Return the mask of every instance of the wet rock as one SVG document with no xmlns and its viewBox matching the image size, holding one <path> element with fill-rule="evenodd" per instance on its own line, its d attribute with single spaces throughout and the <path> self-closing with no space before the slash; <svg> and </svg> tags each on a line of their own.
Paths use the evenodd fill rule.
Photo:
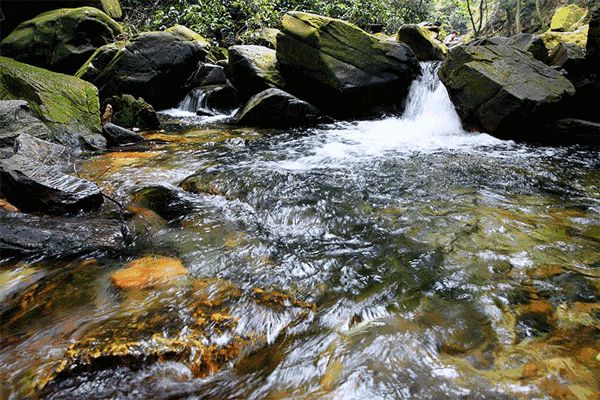
<svg viewBox="0 0 600 400">
<path fill-rule="evenodd" d="M 279 89 L 268 89 L 252 97 L 244 107 L 236 114 L 235 118 L 237 124 L 241 125 L 265 127 L 284 127 L 299 126 L 317 123 L 321 121 L 321 115 L 318 109 L 308 103 L 297 98 Z"/>
<path fill-rule="evenodd" d="M 551 31 L 564 32 L 570 32 L 575 30 L 583 24 L 582 21 L 587 14 L 586 10 L 574 4 L 569 5 L 557 8 L 552 18 L 550 28 Z"/>
<path fill-rule="evenodd" d="M 179 259 L 160 256 L 146 256 L 126 264 L 124 269 L 117 271 L 112 275 L 111 279 L 114 285 L 122 289 L 143 288 L 172 281 L 176 278 L 187 275 L 188 271 Z"/>
<path fill-rule="evenodd" d="M 440 70 L 440 78 L 447 88 L 450 96 L 465 126 L 478 129 L 501 138 L 534 141 L 556 140 L 561 138 L 549 138 L 548 133 L 538 128 L 561 113 L 561 102 L 575 94 L 575 89 L 571 83 L 557 71 L 535 59 L 530 55 L 511 46 L 497 45 L 462 46 L 452 49 Z"/>
<path fill-rule="evenodd" d="M 220 85 L 227 83 L 227 79 L 224 68 L 220 66 L 214 64 L 204 63 L 199 63 L 197 69 L 194 73 L 188 80 L 185 87 L 192 88 L 203 86 Z"/>
<path fill-rule="evenodd" d="M 26 134 L 22 134 L 15 140 L 14 147 L 14 151 L 16 155 L 26 158 L 33 163 L 41 164 L 47 166 L 53 167 L 62 172 L 73 172 L 76 157 L 71 150 L 59 144 L 49 142 Z"/>
<path fill-rule="evenodd" d="M 285 15 L 282 22 L 283 28 L 277 43 L 277 58 L 281 73 L 286 83 L 286 90 L 295 95 L 313 104 L 324 112 L 342 116 L 368 115 L 373 113 L 380 106 L 402 106 L 411 82 L 420 74 L 420 68 L 414 53 L 407 45 L 378 39 L 355 26 L 343 21 L 301 12 L 290 12 Z"/>
<path fill-rule="evenodd" d="M 448 51 L 447 47 L 435 40 L 432 32 L 425 27 L 411 24 L 401 25 L 397 35 L 397 40 L 408 45 L 412 50 L 419 61 L 443 60 Z"/>
<path fill-rule="evenodd" d="M 114 146 L 136 143 L 143 141 L 144 137 L 137 133 L 130 130 L 109 122 L 103 126 L 103 134 L 107 141 L 109 145 Z"/>
<path fill-rule="evenodd" d="M 105 147 L 106 142 L 101 135 L 98 93 L 97 89 L 89 83 L 74 77 L 53 72 L 18 62 L 7 57 L 0 57 L 0 100 L 26 100 L 34 116 L 44 122 L 51 132 L 51 136 L 45 139 L 59 142 L 68 147 L 76 149 L 100 149 Z"/>
<path fill-rule="evenodd" d="M 0 147 L 12 147 L 16 138 L 22 134 L 45 138 L 51 137 L 52 133 L 42 120 L 37 117 L 37 116 L 29 106 L 27 101 L 21 100 L 4 100 L 0 102 Z"/>
<path fill-rule="evenodd" d="M 234 46 L 229 49 L 229 54 L 228 75 L 243 101 L 258 93 L 269 88 L 273 88 L 282 87 L 283 83 L 281 76 L 277 68 L 277 59 L 275 50 L 260 46 L 247 45 L 243 46 Z"/>
<path fill-rule="evenodd" d="M 240 101 L 237 90 L 231 84 L 224 84 L 226 85 L 221 85 L 210 88 L 204 88 L 207 89 L 204 101 L 205 101 L 205 106 L 209 109 L 227 113 L 239 107 L 240 105 Z"/>
<path fill-rule="evenodd" d="M 173 220 L 181 217 L 187 214 L 192 210 L 193 206 L 177 189 L 159 185 L 145 187 L 134 192 L 132 196 L 132 200 L 136 207 L 141 207 L 149 209 L 153 211 L 166 220 Z"/>
<path fill-rule="evenodd" d="M 80 217 L 74 218 L 62 218 L 58 217 L 48 218 L 40 217 L 22 213 L 11 213 L 0 210 L 0 253 L 4 256 L 30 256 L 67 257 L 99 251 L 121 252 L 126 249 L 131 239 L 128 234 L 126 225 L 118 220 L 98 218 L 90 219 Z"/>
<path fill-rule="evenodd" d="M 92 182 L 69 175 L 63 173 L 56 168 L 43 165 L 23 156 L 17 155 L 0 161 L 0 178 L 2 182 L 2 190 L 7 199 L 21 210 L 27 212 L 40 212 L 53 214 L 97 209 L 103 202 L 103 196 L 98 186 Z"/>
<path fill-rule="evenodd" d="M 4 38 L 0 44 L 0 53 L 5 56 L 10 57 L 19 61 L 51 70 L 68 74 L 74 74 L 92 54 L 96 49 L 110 42 L 114 41 L 117 36 L 123 33 L 121 26 L 102 11 L 93 7 L 82 7 L 80 8 L 67 8 L 50 11 L 22 23 L 9 35 Z"/>
<path fill-rule="evenodd" d="M 184 97 L 187 91 L 185 84 L 187 80 L 196 70 L 198 63 L 205 61 L 209 46 L 208 41 L 184 26 L 177 25 L 162 32 L 147 32 L 130 41 L 120 41 L 100 47 L 81 68 L 75 75 L 97 86 L 102 99 L 121 94 L 129 94 L 136 97 L 141 97 L 154 107 L 160 109 L 171 107 Z"/>
<path fill-rule="evenodd" d="M 142 130 L 152 130 L 160 128 L 160 123 L 156 112 L 153 107 L 140 97 L 136 98 L 128 94 L 123 94 L 110 97 L 104 100 L 102 109 L 105 110 L 110 103 L 112 110 L 112 118 L 110 122 L 126 128 L 138 128 Z"/>
</svg>

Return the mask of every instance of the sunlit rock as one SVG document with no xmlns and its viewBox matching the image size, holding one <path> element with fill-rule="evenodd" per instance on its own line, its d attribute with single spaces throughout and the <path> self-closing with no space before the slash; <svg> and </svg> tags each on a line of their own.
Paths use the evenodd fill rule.
<svg viewBox="0 0 600 400">
<path fill-rule="evenodd" d="M 114 285 L 122 289 L 141 288 L 163 283 L 168 283 L 179 277 L 187 275 L 189 272 L 184 266 L 181 260 L 162 256 L 147 256 L 128 263 L 125 268 L 115 272 L 111 278 Z"/>
</svg>

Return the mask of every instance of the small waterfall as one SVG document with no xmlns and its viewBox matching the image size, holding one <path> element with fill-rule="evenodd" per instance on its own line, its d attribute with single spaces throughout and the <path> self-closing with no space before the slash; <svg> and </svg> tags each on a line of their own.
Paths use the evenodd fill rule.
<svg viewBox="0 0 600 400">
<path fill-rule="evenodd" d="M 194 113 L 195 114 L 199 108 L 204 107 L 206 103 L 206 98 L 207 92 L 200 88 L 195 88 L 189 92 L 186 96 L 179 104 L 177 108 L 182 111 Z"/>
</svg>

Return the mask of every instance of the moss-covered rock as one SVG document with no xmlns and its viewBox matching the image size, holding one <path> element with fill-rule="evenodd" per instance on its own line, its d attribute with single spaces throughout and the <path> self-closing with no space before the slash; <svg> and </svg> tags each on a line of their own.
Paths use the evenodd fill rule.
<svg viewBox="0 0 600 400">
<path fill-rule="evenodd" d="M 400 27 L 397 36 L 397 40 L 406 44 L 411 48 L 419 61 L 443 60 L 448 51 L 448 48 L 434 39 L 433 32 L 422 26 L 410 24 L 407 24 Z"/>
<path fill-rule="evenodd" d="M 571 43 L 585 49 L 587 42 L 589 27 L 588 25 L 583 25 L 574 31 L 570 32 L 562 32 L 548 31 L 540 35 L 540 36 L 549 52 L 553 50 L 561 43 Z"/>
<path fill-rule="evenodd" d="M 501 138 L 524 140 L 546 141 L 545 130 L 539 128 L 547 121 L 561 113 L 561 102 L 575 94 L 575 89 L 571 83 L 557 71 L 543 63 L 534 59 L 530 54 L 521 51 L 511 46 L 493 45 L 483 46 L 463 46 L 452 49 L 440 70 L 440 78 L 447 88 L 450 96 L 467 127 L 478 129 Z"/>
<path fill-rule="evenodd" d="M 88 60 L 75 75 L 92 83 L 98 87 L 102 99 L 121 94 L 129 94 L 137 97 L 141 97 L 158 109 L 170 108 L 183 98 L 187 91 L 185 84 L 190 75 L 195 72 L 198 62 L 205 61 L 209 46 L 208 41 L 189 29 L 182 26 L 175 26 L 165 31 L 144 33 L 130 41 L 120 41 L 100 47 Z"/>
<path fill-rule="evenodd" d="M 246 100 L 258 93 L 269 88 L 277 88 L 283 86 L 283 81 L 277 67 L 277 59 L 275 50 L 263 46 L 247 45 L 241 46 L 234 46 L 229 49 L 228 75 L 243 100 Z"/>
<path fill-rule="evenodd" d="M 420 72 L 419 64 L 413 52 L 407 45 L 378 39 L 350 23 L 339 20 L 301 12 L 291 12 L 284 15 L 282 23 L 283 29 L 277 40 L 277 58 L 281 73 L 286 82 L 286 90 L 293 94 L 314 104 L 323 110 L 335 114 L 345 115 L 368 114 L 378 105 L 401 104 L 411 82 Z"/>
<path fill-rule="evenodd" d="M 160 123 L 157 114 L 153 107 L 142 98 L 136 98 L 128 94 L 113 96 L 104 100 L 102 107 L 103 113 L 106 109 L 107 105 L 111 104 L 112 110 L 112 117 L 111 122 L 129 129 L 134 128 L 138 128 L 142 130 L 150 130 L 159 129 Z"/>
<path fill-rule="evenodd" d="M 505 45 L 512 46 L 532 54 L 534 58 L 545 63 L 548 62 L 549 51 L 544 41 L 540 36 L 527 33 L 523 33 L 508 37 L 495 37 L 482 39 L 478 39 L 468 44 L 471 45 Z"/>
<path fill-rule="evenodd" d="M 51 132 L 50 140 L 59 142 L 68 147 L 75 148 L 89 148 L 96 149 L 105 147 L 106 142 L 100 134 L 100 111 L 98 95 L 98 90 L 92 85 L 78 78 L 45 70 L 40 68 L 21 63 L 7 57 L 0 57 L 0 100 L 26 100 L 35 115 L 44 122 Z"/>
<path fill-rule="evenodd" d="M 272 49 L 276 49 L 277 36 L 280 32 L 280 29 L 270 28 L 263 28 L 249 34 L 245 39 L 244 37 L 244 43 L 250 45 L 255 45 L 267 47 Z"/>
<path fill-rule="evenodd" d="M 556 10 L 554 15 L 551 21 L 550 30 L 558 32 L 571 32 L 583 25 L 583 20 L 587 14 L 586 10 L 574 4 L 571 4 L 566 6 L 560 7 Z"/>
<path fill-rule="evenodd" d="M 3 55 L 27 63 L 61 73 L 74 74 L 96 49 L 112 41 L 123 32 L 120 25 L 99 9 L 91 7 L 81 7 L 49 11 L 22 23 L 9 35 L 3 39 L 0 45 L 0 51 Z"/>
</svg>

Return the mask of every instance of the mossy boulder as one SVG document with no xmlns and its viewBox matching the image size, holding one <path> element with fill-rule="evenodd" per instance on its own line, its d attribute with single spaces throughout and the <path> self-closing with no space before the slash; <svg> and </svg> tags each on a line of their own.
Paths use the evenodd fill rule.
<svg viewBox="0 0 600 400">
<path fill-rule="evenodd" d="M 571 83 L 557 71 L 543 63 L 534 59 L 531 55 L 511 46 L 497 45 L 461 46 L 451 50 L 439 73 L 460 116 L 467 127 L 480 130 L 504 139 L 543 141 L 547 140 L 546 133 L 540 126 L 561 113 L 562 102 L 574 95 L 575 89 Z"/>
<path fill-rule="evenodd" d="M 555 12 L 552 18 L 550 28 L 551 31 L 560 32 L 570 32 L 576 30 L 583 24 L 583 20 L 587 14 L 587 10 L 580 7 L 574 4 L 571 4 L 558 8 Z"/>
<path fill-rule="evenodd" d="M 548 61 L 549 51 L 544 41 L 540 36 L 527 33 L 523 33 L 508 37 L 495 37 L 482 39 L 478 39 L 470 43 L 470 45 L 505 45 L 512 46 L 529 53 L 537 60 L 547 63 Z"/>
<path fill-rule="evenodd" d="M 277 59 L 281 73 L 286 83 L 286 90 L 293 94 L 314 104 L 322 110 L 336 115 L 353 116 L 360 114 L 370 114 L 377 105 L 401 105 L 412 81 L 421 72 L 417 59 L 412 51 L 407 45 L 379 39 L 351 24 L 340 20 L 302 12 L 290 12 L 284 15 L 282 23 L 282 32 L 277 39 Z"/>
<path fill-rule="evenodd" d="M 244 37 L 244 43 L 250 45 L 255 45 L 267 47 L 272 49 L 276 49 L 277 36 L 280 32 L 280 29 L 270 28 L 263 28 L 249 34 L 245 39 Z"/>
<path fill-rule="evenodd" d="M 164 31 L 144 33 L 130 41 L 120 41 L 99 47 L 75 75 L 94 84 L 99 90 L 102 99 L 121 94 L 129 94 L 136 97 L 141 97 L 157 109 L 163 109 L 176 105 L 185 95 L 187 90 L 185 84 L 190 75 L 194 73 L 199 62 L 205 61 L 209 48 L 209 42 L 198 34 L 182 26 L 175 26 Z"/>
<path fill-rule="evenodd" d="M 448 48 L 434 39 L 434 33 L 425 27 L 412 24 L 407 24 L 401 26 L 397 34 L 397 40 L 408 45 L 413 51 L 418 60 L 421 61 L 443 60 L 448 52 Z"/>
<path fill-rule="evenodd" d="M 50 136 L 43 138 L 58 142 L 66 146 L 77 149 L 97 149 L 105 147 L 106 143 L 104 139 L 100 134 L 101 129 L 98 91 L 94 85 L 72 76 L 56 73 L 26 64 L 4 57 L 0 57 L 0 100 L 25 100 L 36 117 L 43 121 L 50 131 Z"/>
<path fill-rule="evenodd" d="M 58 72 L 74 74 L 92 54 L 99 47 L 115 40 L 117 36 L 123 32 L 120 25 L 99 9 L 91 7 L 82 7 L 70 9 L 60 9 L 47 12 L 22 23 L 9 35 L 3 39 L 0 45 L 0 52 L 5 56 L 13 58 L 19 61 Z"/>
<path fill-rule="evenodd" d="M 102 11 L 112 18 L 117 20 L 121 19 L 123 15 L 119 0 L 2 0 L 2 10 L 5 18 L 2 22 L 2 31 L 6 33 L 10 32 L 22 22 L 31 19 L 40 14 L 61 8 L 94 7 Z"/>
<path fill-rule="evenodd" d="M 269 88 L 277 88 L 283 86 L 283 81 L 277 66 L 277 59 L 275 50 L 263 46 L 249 45 L 241 45 L 229 48 L 229 52 L 228 75 L 243 100 L 246 100 L 258 93 Z"/>
<path fill-rule="evenodd" d="M 553 50 L 561 43 L 571 43 L 576 45 L 584 49 L 586 48 L 587 41 L 588 37 L 589 25 L 583 25 L 574 31 L 570 32 L 562 32 L 548 31 L 540 35 L 540 36 L 549 52 Z"/>
<path fill-rule="evenodd" d="M 134 128 L 138 128 L 142 130 L 150 130 L 159 129 L 160 123 L 157 114 L 153 107 L 149 104 L 141 97 L 137 98 L 128 94 L 112 96 L 104 100 L 102 108 L 104 114 L 106 107 L 110 104 L 112 108 L 112 117 L 111 122 L 129 129 Z"/>
</svg>

